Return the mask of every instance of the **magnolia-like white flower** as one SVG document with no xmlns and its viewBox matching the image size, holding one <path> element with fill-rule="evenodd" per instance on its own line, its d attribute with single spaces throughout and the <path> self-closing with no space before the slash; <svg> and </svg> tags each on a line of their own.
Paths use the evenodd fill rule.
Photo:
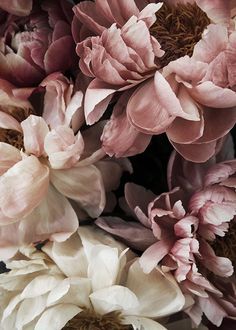
<svg viewBox="0 0 236 330">
<path fill-rule="evenodd" d="M 97 329 L 125 329 L 139 329 L 158 330 L 165 329 L 162 325 L 154 320 L 174 313 L 182 309 L 185 302 L 184 297 L 175 281 L 171 275 L 161 273 L 157 268 L 148 274 L 144 274 L 135 255 L 122 244 L 116 241 L 110 236 L 96 228 L 90 227 L 80 227 L 78 231 L 65 242 L 49 242 L 39 251 L 31 247 L 22 247 L 19 254 L 6 264 L 10 271 L 0 275 L 0 294 L 1 300 L 0 315 L 1 321 L 0 326 L 2 330 L 34 330 L 85 329 L 90 329 L 91 323 Z"/>
</svg>

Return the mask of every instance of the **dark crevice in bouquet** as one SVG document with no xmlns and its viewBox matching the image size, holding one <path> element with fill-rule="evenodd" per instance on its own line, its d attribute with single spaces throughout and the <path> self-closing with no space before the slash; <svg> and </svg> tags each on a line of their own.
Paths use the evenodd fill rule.
<svg viewBox="0 0 236 330">
<path fill-rule="evenodd" d="M 198 7 L 196 3 L 192 4 L 189 3 L 185 4 L 179 4 L 175 6 L 170 6 L 164 3 L 160 10 L 156 14 L 157 19 L 153 26 L 150 29 L 151 34 L 160 42 L 162 48 L 165 52 L 164 56 L 158 60 L 162 67 L 166 66 L 170 62 L 175 60 L 185 55 L 192 56 L 195 44 L 201 39 L 202 33 L 207 26 L 209 25 L 210 21 L 205 12 Z"/>
</svg>

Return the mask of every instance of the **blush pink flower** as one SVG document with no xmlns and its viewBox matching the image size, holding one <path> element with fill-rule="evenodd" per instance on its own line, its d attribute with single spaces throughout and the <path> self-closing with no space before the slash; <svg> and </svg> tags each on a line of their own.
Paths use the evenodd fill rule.
<svg viewBox="0 0 236 330">
<path fill-rule="evenodd" d="M 7 15 L 4 21 L 1 20 L 0 45 L 0 77 L 9 81 L 18 86 L 35 86 L 47 75 L 56 71 L 65 71 L 70 69 L 74 66 L 75 60 L 74 42 L 71 33 L 70 25 L 72 17 L 72 5 L 67 1 L 33 1 L 33 10 L 29 13 L 32 1 L 21 1 L 24 7 L 19 7 L 19 1 L 13 2 L 16 7 L 9 11 L 18 14 L 30 14 L 27 16 L 19 16 Z M 8 6 L 4 0 L 2 6 L 7 11 L 13 1 L 8 2 Z M 22 13 L 16 10 L 22 8 Z"/>
<path fill-rule="evenodd" d="M 33 1 L 34 0 L 2 0 L 0 4 L 0 8 L 14 15 L 20 16 L 24 16 L 29 15 L 32 9 Z"/>
<path fill-rule="evenodd" d="M 235 292 L 227 295 L 226 290 L 222 290 L 221 280 L 232 284 L 231 278 L 234 272 L 232 261 L 236 261 L 235 248 L 235 236 L 236 195 L 235 190 L 236 160 L 230 160 L 206 167 L 206 171 L 198 173 L 200 177 L 198 190 L 193 192 L 189 189 L 189 185 L 184 180 L 181 188 L 174 188 L 169 192 L 156 196 L 142 187 L 134 184 L 125 184 L 125 196 L 126 202 L 129 207 L 128 213 L 140 222 L 128 222 L 116 217 L 100 217 L 96 222 L 98 226 L 118 237 L 132 247 L 143 252 L 140 262 L 144 272 L 148 273 L 157 265 L 161 266 L 163 271 L 171 271 L 185 294 L 193 299 L 193 305 L 186 309 L 195 325 L 200 324 L 203 312 L 213 324 L 219 326 L 224 317 L 235 317 Z"/>
<path fill-rule="evenodd" d="M 106 200 L 104 184 L 101 172 L 95 165 L 97 161 L 104 157 L 104 152 L 100 150 L 90 153 L 91 148 L 87 137 L 83 138 L 79 131 L 75 136 L 72 129 L 64 125 L 58 126 L 50 130 L 44 119 L 37 116 L 31 115 L 20 123 L 8 114 L 0 112 L 1 135 L 5 138 L 5 142 L 0 142 L 1 155 L 0 164 L 0 181 L 1 201 L 0 214 L 1 258 L 5 258 L 15 252 L 19 245 L 41 241 L 47 239 L 62 241 L 68 238 L 78 228 L 78 218 L 69 201 L 71 199 L 79 208 L 84 210 L 90 217 L 97 217 L 104 209 Z M 117 169 L 114 173 L 113 183 L 117 178 Z"/>
<path fill-rule="evenodd" d="M 232 29 L 231 14 L 231 2 L 226 4 L 218 1 L 197 0 L 199 1 L 166 1 L 161 7 L 154 3 L 144 5 L 140 11 L 137 5 L 138 1 L 132 1 L 129 8 L 128 14 L 119 20 L 116 15 L 112 15 L 114 8 L 111 1 L 107 1 L 101 6 L 99 1 L 94 3 L 88 2 L 77 5 L 74 9 L 77 16 L 81 20 L 83 29 L 87 27 L 94 36 L 89 37 L 77 44 L 77 52 L 80 56 L 80 67 L 84 74 L 94 78 L 88 87 L 85 96 L 85 116 L 87 123 L 91 124 L 98 120 L 106 109 L 115 91 L 122 91 L 126 95 L 120 102 L 122 106 L 122 112 L 116 110 L 105 128 L 102 138 L 104 149 L 110 155 L 124 156 L 142 152 L 146 146 L 139 143 L 144 134 L 151 135 L 166 132 L 169 139 L 175 148 L 188 160 L 199 162 L 204 162 L 216 153 L 219 147 L 220 139 L 227 134 L 234 124 L 236 116 L 235 110 L 236 98 L 234 87 L 234 33 Z M 142 72 L 131 64 L 134 59 L 134 53 L 138 54 L 138 63 L 147 63 L 147 57 L 152 65 L 145 66 Z M 126 134 L 122 127 L 128 128 L 131 137 L 130 142 L 126 140 L 126 146 L 122 149 L 122 141 L 126 139 Z M 121 9 L 118 13 L 123 13 L 123 1 L 117 1 Z M 141 37 L 138 26 L 143 25 L 142 32 L 147 37 Z M 102 13 L 100 21 L 96 20 L 95 13 Z M 142 43 L 152 40 L 152 47 L 146 45 Z M 115 143 L 116 137 L 123 135 L 119 142 Z M 198 30 L 192 30 L 191 26 L 199 26 Z M 133 87 L 132 93 L 123 91 Z M 227 73 L 225 70 L 226 62 L 228 66 Z M 88 8 L 92 9 L 90 17 Z M 217 39 L 213 44 L 209 41 Z M 218 70 L 213 71 L 217 64 Z M 110 25 L 113 18 L 114 25 Z M 94 23 L 94 30 L 90 27 Z M 145 141 L 151 140 L 148 136 Z M 217 127 L 213 131 L 212 126 Z"/>
</svg>

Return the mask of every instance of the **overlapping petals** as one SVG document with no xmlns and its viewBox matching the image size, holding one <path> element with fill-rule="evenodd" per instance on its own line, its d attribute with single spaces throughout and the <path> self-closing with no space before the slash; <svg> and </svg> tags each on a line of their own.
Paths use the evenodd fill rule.
<svg viewBox="0 0 236 330">
<path fill-rule="evenodd" d="M 141 329 L 148 326 L 149 329 L 165 329 L 162 325 L 153 320 L 170 314 L 179 310 L 183 307 L 185 300 L 172 276 L 163 274 L 157 269 L 148 275 L 144 274 L 137 259 L 132 259 L 136 256 L 127 250 L 125 246 L 102 232 L 91 227 L 82 227 L 74 235 L 65 242 L 59 243 L 47 243 L 43 248 L 44 253 L 31 247 L 22 248 L 16 258 L 8 261 L 7 266 L 11 272 L 0 275 L 0 290 L 2 299 L 1 310 L 1 329 L 8 329 L 15 326 L 19 328 L 29 326 L 35 329 L 49 328 L 53 319 L 57 320 L 53 325 L 54 329 L 62 329 L 74 317 L 74 324 L 80 321 L 80 312 L 85 321 L 87 312 L 87 327 L 93 318 L 96 325 L 96 316 L 100 321 L 109 313 L 112 318 L 112 313 L 120 315 L 117 319 L 120 324 L 129 324 L 135 329 Z"/>
</svg>

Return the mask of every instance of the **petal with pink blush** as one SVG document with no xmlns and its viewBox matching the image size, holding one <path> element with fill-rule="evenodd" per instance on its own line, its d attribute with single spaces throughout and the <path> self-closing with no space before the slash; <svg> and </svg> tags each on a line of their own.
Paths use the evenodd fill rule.
<svg viewBox="0 0 236 330">
<path fill-rule="evenodd" d="M 152 136 L 140 132 L 130 124 L 125 111 L 121 113 L 117 113 L 116 109 L 119 104 L 117 104 L 113 111 L 113 115 L 104 128 L 101 138 L 103 147 L 105 151 L 109 156 L 124 157 L 132 156 L 143 152 L 146 148 L 150 142 Z"/>
<path fill-rule="evenodd" d="M 6 143 L 0 142 L 0 175 L 4 174 L 6 171 L 22 159 L 22 157 L 20 151 L 16 148 Z"/>
<path fill-rule="evenodd" d="M 40 163 L 38 159 L 34 156 L 30 156 L 17 163 L 1 176 L 0 181 L 0 198 L 1 210 L 6 216 L 19 219 L 31 213 L 35 207 L 37 207 L 47 193 L 49 181 L 49 169 Z"/>
<path fill-rule="evenodd" d="M 105 111 L 116 90 L 114 86 L 110 86 L 107 84 L 103 82 L 96 79 L 94 79 L 89 85 L 86 91 L 84 102 L 85 119 L 86 119 L 87 124 L 91 125 L 98 121 L 101 117 Z"/>
<path fill-rule="evenodd" d="M 21 121 L 21 126 L 23 131 L 24 137 L 24 143 L 25 151 L 29 154 L 33 154 L 38 157 L 42 156 L 44 153 L 44 141 L 45 137 L 49 131 L 49 129 L 46 123 L 42 117 L 34 116 L 35 115 L 30 115 L 29 117 L 22 122 Z"/>
<path fill-rule="evenodd" d="M 150 273 L 158 264 L 170 251 L 173 245 L 173 241 L 169 240 L 164 240 L 160 241 L 159 241 L 150 246 L 142 255 L 140 258 L 140 264 L 145 274 L 146 273 Z"/>
<path fill-rule="evenodd" d="M 22 131 L 21 127 L 18 121 L 13 117 L 11 115 L 4 112 L 0 111 L 0 128 L 7 129 L 15 130 L 19 132 L 23 132 Z"/>
<path fill-rule="evenodd" d="M 208 142 L 210 143 L 194 144 L 195 143 L 189 144 L 178 144 L 171 141 L 170 141 L 173 145 L 176 150 L 187 160 L 193 162 L 199 163 L 203 163 L 210 159 L 210 158 L 216 154 L 216 150 L 218 150 L 218 145 L 216 141 Z"/>
<path fill-rule="evenodd" d="M 141 20 L 143 20 L 149 29 L 152 25 L 153 25 L 156 20 L 156 16 L 155 13 L 162 7 L 163 3 L 158 3 L 156 4 L 152 3 L 145 6 L 145 7 L 138 15 L 138 19 Z"/>
<path fill-rule="evenodd" d="M 230 6 L 229 1 L 213 0 L 196 0 L 197 5 L 202 9 L 213 22 L 218 23 L 224 24 L 225 23 L 229 23 L 230 17 Z"/>
<path fill-rule="evenodd" d="M 209 320 L 218 327 L 220 326 L 224 317 L 227 317 L 227 313 L 226 312 L 217 302 L 214 298 L 209 295 L 209 297 L 207 298 L 199 298 L 199 304 L 202 310 Z"/>
<path fill-rule="evenodd" d="M 105 206 L 105 193 L 104 186 L 101 174 L 99 170 L 93 165 L 91 165 L 84 167 L 76 167 L 65 170 L 51 170 L 51 180 L 53 184 L 57 189 L 61 193 L 65 196 L 74 200 L 92 217 L 95 218 L 99 216 L 103 210 Z"/>
<path fill-rule="evenodd" d="M 191 96 L 197 101 L 202 104 L 209 107 L 218 108 L 230 108 L 235 106 L 236 104 L 236 93 L 232 90 L 226 88 L 222 88 L 215 85 L 211 82 L 210 81 L 206 81 L 193 88 L 190 92 Z"/>
<path fill-rule="evenodd" d="M 199 220 L 197 217 L 191 216 L 190 215 L 183 218 L 174 225 L 174 230 L 176 235 L 180 237 L 193 237 L 193 234 L 197 231 L 198 227 Z"/>
<path fill-rule="evenodd" d="M 75 136 L 71 128 L 64 126 L 58 126 L 47 134 L 45 138 L 44 145 L 45 151 L 49 157 L 50 166 L 54 169 L 63 169 L 73 167 L 79 160 L 84 149 L 84 142 L 82 136 L 80 132 Z"/>
<path fill-rule="evenodd" d="M 144 227 L 140 224 L 136 222 L 129 222 L 125 221 L 120 218 L 116 217 L 102 217 L 95 221 L 96 225 L 104 230 L 117 237 L 132 248 L 141 251 L 145 251 L 148 247 L 156 242 L 156 239 L 153 234 L 151 230 Z"/>
</svg>

